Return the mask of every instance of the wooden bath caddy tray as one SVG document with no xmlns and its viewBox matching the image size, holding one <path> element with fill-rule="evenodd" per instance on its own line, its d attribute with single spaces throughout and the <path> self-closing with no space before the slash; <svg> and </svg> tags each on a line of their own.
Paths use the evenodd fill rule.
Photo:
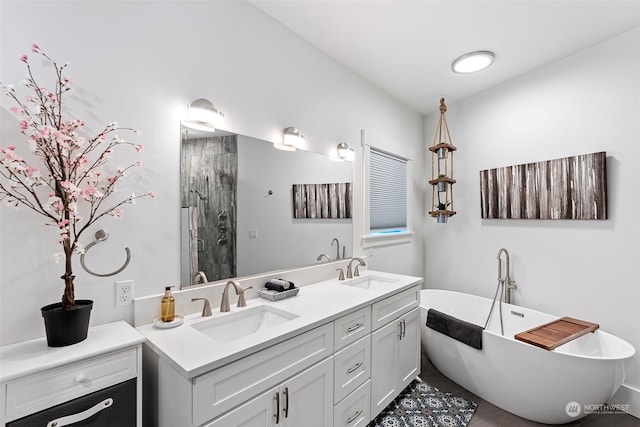
<svg viewBox="0 0 640 427">
<path fill-rule="evenodd" d="M 589 332 L 593 332 L 600 327 L 598 324 L 588 322 L 568 317 L 564 317 L 556 320 L 517 334 L 515 335 L 515 339 L 543 348 L 547 350 L 552 350 L 563 344 L 579 337 Z"/>
</svg>

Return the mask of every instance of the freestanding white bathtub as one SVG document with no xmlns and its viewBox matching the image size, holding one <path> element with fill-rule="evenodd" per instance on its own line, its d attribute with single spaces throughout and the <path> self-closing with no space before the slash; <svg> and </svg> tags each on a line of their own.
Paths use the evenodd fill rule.
<svg viewBox="0 0 640 427">
<path fill-rule="evenodd" d="M 634 356 L 635 350 L 628 342 L 598 329 L 550 351 L 513 339 L 515 334 L 557 319 L 557 317 L 518 306 L 503 303 L 504 336 L 501 335 L 497 301 L 489 326 L 482 332 L 483 344 L 481 351 L 426 327 L 427 310 L 431 308 L 474 324 L 484 326 L 492 300 L 463 293 L 441 290 L 421 290 L 422 324 L 421 331 L 422 349 L 440 372 L 463 387 L 500 408 L 524 418 L 541 423 L 557 424 L 570 422 L 585 416 L 585 405 L 599 405 L 604 403 L 618 390 L 624 378 L 623 360 Z"/>
</svg>

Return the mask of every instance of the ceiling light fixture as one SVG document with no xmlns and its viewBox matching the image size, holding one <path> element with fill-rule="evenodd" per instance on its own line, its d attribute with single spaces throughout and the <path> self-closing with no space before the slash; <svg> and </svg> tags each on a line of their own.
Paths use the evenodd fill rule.
<svg viewBox="0 0 640 427">
<path fill-rule="evenodd" d="M 353 161 L 355 156 L 355 154 L 353 148 L 349 147 L 347 143 L 343 142 L 342 142 L 337 145 L 337 147 L 338 157 L 342 160 L 349 161 Z"/>
<path fill-rule="evenodd" d="M 462 74 L 473 73 L 487 68 L 493 63 L 495 56 L 493 52 L 489 51 L 476 51 L 474 52 L 467 53 L 455 59 L 452 63 L 451 68 L 453 72 Z"/>
<path fill-rule="evenodd" d="M 217 127 L 219 127 L 224 119 L 224 113 L 215 107 L 211 101 L 203 98 L 199 98 L 189 104 L 187 115 L 187 119 L 182 121 L 182 124 L 190 128 L 207 132 L 214 132 Z"/>
<path fill-rule="evenodd" d="M 299 130 L 294 127 L 286 127 L 283 132 L 283 138 L 282 143 L 274 143 L 274 147 L 281 150 L 290 151 L 294 151 L 299 148 L 303 148 L 305 143 L 305 136 L 300 133 Z"/>
</svg>

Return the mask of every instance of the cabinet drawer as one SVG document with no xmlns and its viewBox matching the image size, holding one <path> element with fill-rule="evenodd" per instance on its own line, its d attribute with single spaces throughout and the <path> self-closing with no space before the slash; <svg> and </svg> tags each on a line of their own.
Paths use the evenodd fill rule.
<svg viewBox="0 0 640 427">
<path fill-rule="evenodd" d="M 336 351 L 341 349 L 367 335 L 371 330 L 371 310 L 370 305 L 357 311 L 344 316 L 338 319 L 334 323 L 334 348 Z"/>
<path fill-rule="evenodd" d="M 370 385 L 371 381 L 367 380 L 366 382 L 334 407 L 334 427 L 366 427 L 370 421 Z"/>
<path fill-rule="evenodd" d="M 371 372 L 371 335 L 367 336 L 336 353 L 334 357 L 334 403 L 337 403 L 348 395 L 370 378 Z"/>
<path fill-rule="evenodd" d="M 5 427 L 61 426 L 84 426 L 99 427 L 136 426 L 137 400 L 137 380 L 133 378 L 124 382 L 89 394 L 8 423 Z"/>
<path fill-rule="evenodd" d="M 6 383 L 6 420 L 13 420 L 116 384 L 137 376 L 137 370 L 138 348 L 132 348 L 76 362 L 46 371 L 34 374 Z"/>
<path fill-rule="evenodd" d="M 300 371 L 329 356 L 333 353 L 333 323 L 329 323 L 320 327 L 253 354 L 209 373 L 196 377 L 193 381 L 193 420 L 196 425 L 200 425 L 245 401 L 265 391 Z"/>
<path fill-rule="evenodd" d="M 420 286 L 418 285 L 389 297 L 372 305 L 372 330 L 375 330 L 395 319 L 419 305 L 420 299 Z"/>
</svg>

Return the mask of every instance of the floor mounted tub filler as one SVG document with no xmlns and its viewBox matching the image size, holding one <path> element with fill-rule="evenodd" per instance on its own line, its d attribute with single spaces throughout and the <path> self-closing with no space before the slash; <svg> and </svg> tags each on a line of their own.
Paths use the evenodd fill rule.
<svg viewBox="0 0 640 427">
<path fill-rule="evenodd" d="M 515 334 L 557 319 L 557 317 L 511 304 L 502 303 L 504 336 L 501 335 L 497 302 L 488 326 L 482 333 L 482 349 L 479 350 L 425 326 L 428 309 L 434 309 L 453 317 L 477 325 L 484 326 L 492 303 L 491 299 L 445 290 L 421 290 L 421 326 L 422 349 L 440 372 L 463 387 L 489 402 L 511 413 L 533 421 L 551 424 L 567 423 L 583 417 L 585 405 L 597 405 L 605 403 L 618 389 L 624 379 L 623 361 L 633 356 L 635 351 L 634 347 L 622 339 L 598 329 L 550 351 L 513 339 Z"/>
</svg>

